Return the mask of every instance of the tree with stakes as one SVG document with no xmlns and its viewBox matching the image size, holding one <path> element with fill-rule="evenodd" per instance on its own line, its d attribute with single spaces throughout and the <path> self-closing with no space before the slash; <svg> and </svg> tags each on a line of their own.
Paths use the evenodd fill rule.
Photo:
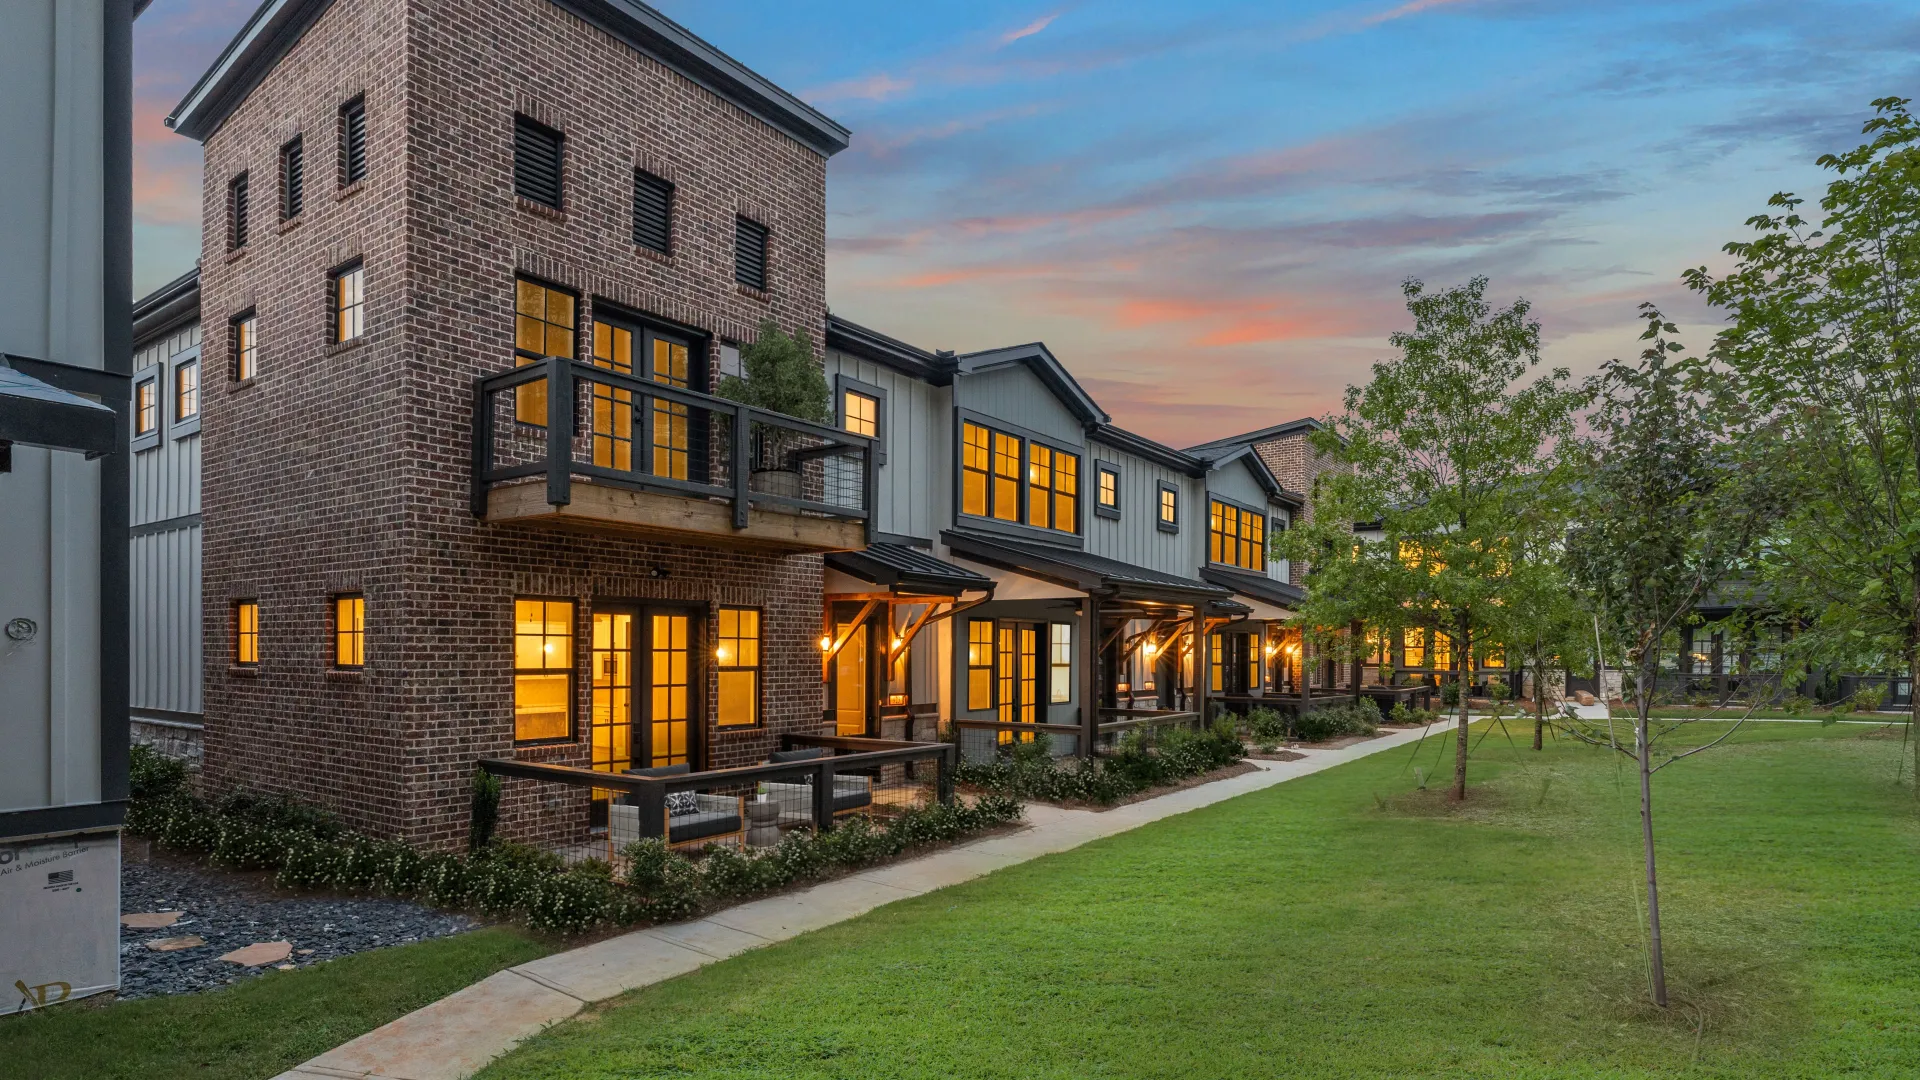
<svg viewBox="0 0 1920 1080">
<path fill-rule="evenodd" d="M 1402 286 L 1415 327 L 1390 336 L 1399 357 L 1374 364 L 1369 384 L 1347 389 L 1344 413 L 1314 435 L 1315 449 L 1349 465 L 1351 470 L 1323 473 L 1316 483 L 1311 523 L 1275 537 L 1276 555 L 1308 563 L 1307 594 L 1300 616 L 1306 626 L 1344 627 L 1358 621 L 1382 634 L 1407 629 L 1450 636 L 1458 705 L 1453 798 L 1466 798 L 1469 697 L 1475 649 L 1503 639 L 1516 554 L 1556 489 L 1553 448 L 1572 434 L 1574 413 L 1587 400 L 1562 368 L 1521 383 L 1539 364 L 1539 328 L 1525 299 L 1497 311 L 1484 299 L 1488 281 L 1480 276 L 1463 285 L 1432 292 L 1415 279 Z M 1364 649 L 1364 635 L 1324 636 L 1334 648 Z M 1380 530 L 1385 542 L 1354 542 L 1355 522 Z"/>
<path fill-rule="evenodd" d="M 1761 464 L 1777 488 L 1796 492 L 1757 568 L 1769 600 L 1805 625 L 1795 638 L 1796 652 L 1812 660 L 1920 670 L 1920 243 L 1920 131 L 1903 98 L 1882 98 L 1862 130 L 1871 139 L 1849 152 L 1821 156 L 1818 164 L 1836 174 L 1821 200 L 1818 223 L 1802 213 L 1803 199 L 1785 192 L 1771 197 L 1772 211 L 1748 220 L 1759 236 L 1725 246 L 1739 264 L 1719 279 L 1703 268 L 1687 272 L 1686 282 L 1729 316 L 1711 355 L 1739 378 L 1749 402 L 1781 431 L 1776 452 Z M 1911 739 L 1915 714 L 1909 711 L 1909 736 L 1920 780 L 1920 739 Z"/>
<path fill-rule="evenodd" d="M 1718 744 L 1738 730 L 1745 717 L 1711 741 L 1672 753 L 1655 765 L 1655 744 L 1696 721 L 1682 719 L 1652 730 L 1650 716 L 1663 641 L 1690 617 L 1699 601 L 1740 567 L 1775 511 L 1770 487 L 1741 457 L 1765 442 L 1767 430 L 1755 426 L 1726 375 L 1695 359 L 1678 357 L 1684 347 L 1666 337 L 1677 331 L 1651 304 L 1643 304 L 1647 346 L 1636 365 L 1612 360 L 1593 381 L 1601 403 L 1591 419 L 1593 432 L 1579 494 L 1581 516 L 1565 541 L 1569 572 L 1597 611 L 1601 626 L 1622 649 L 1632 681 L 1635 737 L 1631 749 L 1621 745 L 1611 722 L 1565 720 L 1566 730 L 1584 741 L 1611 748 L 1637 762 L 1649 933 L 1650 983 L 1655 1004 L 1667 1007 L 1653 828 L 1652 775 L 1668 765 Z"/>
</svg>

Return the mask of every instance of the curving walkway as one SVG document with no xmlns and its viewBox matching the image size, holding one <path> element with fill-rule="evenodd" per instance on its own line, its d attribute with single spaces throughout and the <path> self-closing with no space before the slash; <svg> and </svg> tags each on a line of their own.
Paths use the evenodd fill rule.
<svg viewBox="0 0 1920 1080">
<path fill-rule="evenodd" d="M 741 904 L 693 921 L 647 928 L 507 969 L 302 1064 L 275 1080 L 463 1080 L 531 1035 L 593 1003 L 689 972 L 734 955 L 855 917 L 887 903 L 928 893 L 1010 866 L 1258 790 L 1421 739 L 1426 731 L 1398 731 L 1339 750 L 1305 750 L 1302 761 L 1253 761 L 1260 770 L 1101 812 L 1028 805 L 1026 827 L 790 893 Z"/>
</svg>

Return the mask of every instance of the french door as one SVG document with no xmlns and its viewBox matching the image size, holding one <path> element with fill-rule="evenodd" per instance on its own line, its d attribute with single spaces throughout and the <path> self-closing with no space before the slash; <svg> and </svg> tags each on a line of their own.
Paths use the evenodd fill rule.
<svg viewBox="0 0 1920 1080">
<path fill-rule="evenodd" d="M 1043 669 L 1040 652 L 1045 624 L 1002 622 L 997 630 L 998 719 L 1007 723 L 1038 723 L 1042 718 L 1042 695 L 1046 688 L 1040 675 Z M 1016 733 L 1004 730 L 999 733 L 999 742 L 1013 742 Z M 1030 733 L 1020 733 L 1021 741 L 1031 741 L 1033 737 Z"/>
<path fill-rule="evenodd" d="M 685 763 L 699 768 L 698 673 L 692 614 L 673 608 L 597 606 L 593 616 L 590 727 L 591 768 L 606 772 Z M 595 821 L 604 821 L 608 791 L 595 790 Z"/>
<path fill-rule="evenodd" d="M 703 479 L 702 454 L 697 453 L 705 425 L 683 404 L 654 397 L 650 408 L 636 412 L 633 391 L 597 383 L 593 386 L 592 449 L 594 465 L 624 472 L 638 468 L 659 477 L 682 481 Z M 593 361 L 597 367 L 684 389 L 700 389 L 693 341 L 645 327 L 602 318 L 593 322 Z M 639 461 L 635 460 L 636 434 L 639 442 Z"/>
</svg>

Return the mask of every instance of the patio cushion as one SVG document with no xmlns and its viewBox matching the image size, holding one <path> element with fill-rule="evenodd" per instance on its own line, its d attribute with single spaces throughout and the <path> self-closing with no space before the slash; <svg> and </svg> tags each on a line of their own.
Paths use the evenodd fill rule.
<svg viewBox="0 0 1920 1080">
<path fill-rule="evenodd" d="M 668 793 L 665 797 L 665 803 L 669 812 L 676 817 L 694 814 L 700 812 L 699 803 L 695 792 L 688 791 Z"/>
<path fill-rule="evenodd" d="M 826 756 L 828 752 L 826 748 L 819 747 L 773 752 L 768 759 L 768 763 L 784 763 L 811 760 Z"/>
<path fill-rule="evenodd" d="M 742 826 L 739 814 L 734 811 L 697 813 L 683 816 L 676 814 L 670 818 L 668 841 L 675 844 L 739 831 Z"/>
<path fill-rule="evenodd" d="M 687 762 L 679 764 L 626 770 L 627 774 L 644 777 L 660 777 L 689 774 L 690 766 Z"/>
<path fill-rule="evenodd" d="M 783 805 L 783 816 L 789 818 L 810 816 L 810 810 L 802 811 L 797 807 L 812 807 L 812 788 L 810 784 L 770 783 L 760 784 L 759 791 Z M 872 804 L 870 778 L 862 776 L 835 776 L 833 811 L 840 812 Z"/>
</svg>

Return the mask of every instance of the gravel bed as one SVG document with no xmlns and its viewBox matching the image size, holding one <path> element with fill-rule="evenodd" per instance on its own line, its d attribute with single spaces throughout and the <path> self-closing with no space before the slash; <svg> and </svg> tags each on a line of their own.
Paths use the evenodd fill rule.
<svg viewBox="0 0 1920 1080">
<path fill-rule="evenodd" d="M 126 914 L 178 910 L 185 912 L 173 925 L 159 929 L 121 927 L 121 1000 L 216 988 L 276 968 L 272 963 L 250 968 L 219 960 L 220 955 L 254 943 L 288 940 L 294 952 L 283 962 L 301 967 L 361 951 L 446 936 L 475 928 L 475 920 L 403 901 L 377 898 L 293 894 L 275 889 L 265 875 L 234 873 L 156 857 L 153 861 L 123 863 L 121 911 Z M 146 942 L 185 935 L 204 937 L 206 944 L 172 952 L 150 950 Z"/>
</svg>

